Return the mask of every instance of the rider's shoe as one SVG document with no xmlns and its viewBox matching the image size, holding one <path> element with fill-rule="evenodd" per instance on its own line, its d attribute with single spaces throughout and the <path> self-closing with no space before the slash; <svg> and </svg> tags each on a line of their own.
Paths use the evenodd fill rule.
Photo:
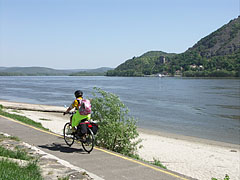
<svg viewBox="0 0 240 180">
<path fill-rule="evenodd" d="M 66 133 L 68 135 L 72 135 L 72 129 L 68 129 Z"/>
<path fill-rule="evenodd" d="M 76 133 L 76 129 L 74 127 L 70 129 L 71 128 L 69 128 L 66 133 L 68 135 L 74 135 Z"/>
<path fill-rule="evenodd" d="M 83 136 L 79 137 L 79 140 L 84 143 L 86 142 L 86 138 L 84 134 Z"/>
</svg>

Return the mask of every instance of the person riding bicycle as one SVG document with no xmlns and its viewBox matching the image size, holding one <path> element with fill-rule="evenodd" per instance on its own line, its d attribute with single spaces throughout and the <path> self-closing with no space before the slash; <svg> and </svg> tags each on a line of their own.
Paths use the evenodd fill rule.
<svg viewBox="0 0 240 180">
<path fill-rule="evenodd" d="M 70 120 L 70 123 L 72 127 L 72 133 L 76 133 L 76 128 L 79 124 L 84 122 L 90 120 L 91 116 L 91 114 L 85 113 L 81 113 L 82 105 L 84 104 L 83 101 L 83 92 L 80 90 L 76 90 L 74 94 L 76 98 L 70 106 L 64 113 L 64 115 L 68 113 L 73 109 L 75 108 L 77 110 L 75 114 L 74 114 Z M 82 136 L 84 139 L 84 136 L 87 132 L 87 129 L 86 124 L 81 124 L 81 133 L 83 136 Z"/>
</svg>

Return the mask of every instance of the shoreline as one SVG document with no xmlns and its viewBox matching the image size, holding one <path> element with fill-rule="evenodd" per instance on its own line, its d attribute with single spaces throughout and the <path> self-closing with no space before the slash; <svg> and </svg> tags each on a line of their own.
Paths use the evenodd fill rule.
<svg viewBox="0 0 240 180">
<path fill-rule="evenodd" d="M 203 144 L 218 146 L 222 147 L 235 148 L 240 148 L 240 144 L 227 143 L 222 141 L 217 141 L 206 139 L 190 136 L 189 136 L 178 134 L 169 133 L 165 132 L 161 132 L 154 130 L 146 129 L 142 128 L 138 128 L 138 132 L 141 133 L 143 133 L 151 135 L 155 135 L 157 136 L 169 138 L 178 140 L 182 140 L 196 143 Z"/>
<path fill-rule="evenodd" d="M 197 142 L 212 145 L 220 146 L 225 147 L 240 148 L 240 141 L 239 144 L 232 143 L 228 143 L 223 141 L 217 141 L 209 139 L 207 139 L 191 136 L 184 135 L 171 133 L 167 132 L 162 132 L 155 130 L 148 129 L 146 128 L 139 127 L 137 128 L 139 132 L 139 133 L 143 133 L 151 135 L 157 135 L 163 137 L 171 138 L 179 140 L 184 140 L 192 142 Z M 65 112 L 66 108 L 61 106 L 47 105 L 41 104 L 37 104 L 21 102 L 16 102 L 8 100 L 4 100 L 0 99 L 0 105 L 2 104 L 5 108 L 10 109 L 20 110 L 33 111 L 42 112 L 57 113 L 61 113 Z"/>
<path fill-rule="evenodd" d="M 148 161 L 152 161 L 155 159 L 159 160 L 168 169 L 195 178 L 202 180 L 209 180 L 213 177 L 219 179 L 223 179 L 226 173 L 230 176 L 231 180 L 236 180 L 240 179 L 240 145 L 232 144 L 186 136 L 162 132 L 154 131 L 146 129 L 138 128 L 139 136 L 142 141 L 143 148 L 139 149 L 138 153 L 140 157 Z M 60 112 L 66 111 L 66 108 L 57 106 L 44 105 L 12 102 L 4 100 L 0 100 L 0 104 L 11 109 L 5 109 L 10 113 L 15 113 L 29 118 L 37 122 L 40 122 L 45 127 L 56 133 L 61 134 L 64 124 L 69 121 L 69 116 L 63 116 Z"/>
</svg>

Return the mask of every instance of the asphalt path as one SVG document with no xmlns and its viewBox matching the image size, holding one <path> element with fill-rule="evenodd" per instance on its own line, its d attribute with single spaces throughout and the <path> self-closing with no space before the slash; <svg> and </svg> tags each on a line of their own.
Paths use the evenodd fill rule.
<svg viewBox="0 0 240 180">
<path fill-rule="evenodd" d="M 117 153 L 96 147 L 90 154 L 86 153 L 82 148 L 80 144 L 76 143 L 71 147 L 69 147 L 66 145 L 62 136 L 33 127 L 11 119 L 0 116 L 0 132 L 8 133 L 12 136 L 16 136 L 20 138 L 20 140 L 36 147 L 42 150 L 47 153 L 51 154 L 70 163 L 75 166 L 79 167 L 88 171 L 104 179 L 109 180 L 123 180 L 121 179 L 136 180 L 146 179 L 153 180 L 191 180 L 193 179 L 180 174 L 154 166 L 144 162 L 135 160 Z"/>
</svg>

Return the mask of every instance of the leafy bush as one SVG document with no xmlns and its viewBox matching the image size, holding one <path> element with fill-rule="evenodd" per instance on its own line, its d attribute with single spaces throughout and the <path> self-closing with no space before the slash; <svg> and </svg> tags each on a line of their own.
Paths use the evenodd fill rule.
<svg viewBox="0 0 240 180">
<path fill-rule="evenodd" d="M 139 135 L 137 131 L 136 120 L 133 118 L 128 116 L 128 110 L 117 95 L 107 92 L 106 92 L 99 88 L 94 88 L 95 92 L 92 93 L 94 97 L 91 102 L 92 106 L 92 112 L 93 110 L 92 118 L 95 120 L 99 120 L 99 131 L 96 138 L 96 144 L 100 146 L 125 155 L 131 156 L 135 154 L 139 144 L 141 140 L 135 140 Z"/>
</svg>

